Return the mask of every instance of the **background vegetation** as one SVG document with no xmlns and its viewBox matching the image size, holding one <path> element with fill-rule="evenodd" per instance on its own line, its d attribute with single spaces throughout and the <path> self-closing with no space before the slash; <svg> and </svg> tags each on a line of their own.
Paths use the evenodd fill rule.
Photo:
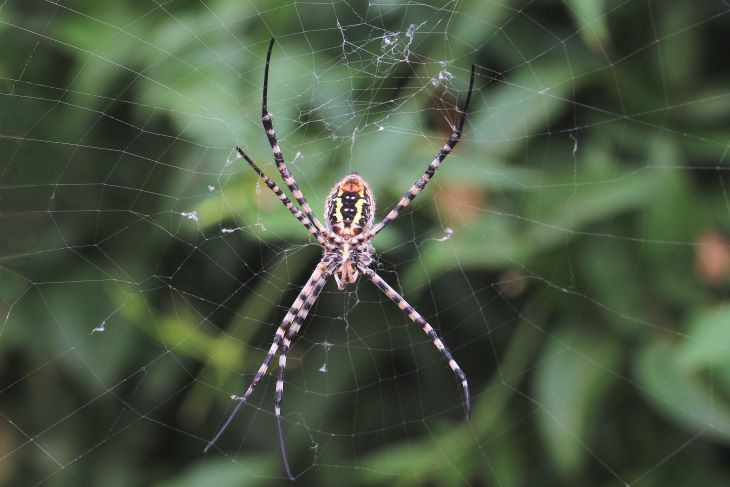
<svg viewBox="0 0 730 487">
<path fill-rule="evenodd" d="M 320 249 L 240 163 L 231 148 L 240 143 L 271 176 L 275 173 L 258 115 L 265 43 L 276 35 L 270 102 L 286 156 L 314 207 L 319 209 L 330 185 L 350 169 L 365 175 L 377 192 L 381 213 L 405 191 L 447 137 L 457 100 L 464 98 L 471 62 L 479 69 L 466 137 L 412 210 L 378 239 L 379 269 L 439 330 L 469 377 L 475 398 L 473 419 L 466 423 L 451 373 L 420 331 L 366 282 L 344 294 L 329 286 L 292 351 L 285 398 L 287 446 L 299 483 L 310 485 L 728 485 L 730 481 L 730 307 L 726 306 L 730 269 L 728 173 L 730 98 L 727 56 L 727 2 L 470 1 L 382 4 L 359 2 L 75 2 L 71 3 L 0 1 L 0 405 L 0 485 L 270 485 L 284 478 L 272 418 L 273 380 L 264 383 L 211 455 L 201 451 L 257 368 L 276 327 L 317 260 Z"/>
</svg>

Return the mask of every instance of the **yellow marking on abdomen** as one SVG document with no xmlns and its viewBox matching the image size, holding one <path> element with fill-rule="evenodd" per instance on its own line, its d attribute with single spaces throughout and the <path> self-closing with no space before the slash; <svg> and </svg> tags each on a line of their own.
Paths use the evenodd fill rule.
<svg viewBox="0 0 730 487">
<path fill-rule="evenodd" d="M 361 225 L 361 221 L 363 214 L 363 206 L 365 202 L 365 201 L 362 197 L 362 192 L 360 192 L 361 199 L 360 199 L 355 203 L 356 213 L 354 217 L 353 218 L 353 223 L 356 224 Z"/>
</svg>

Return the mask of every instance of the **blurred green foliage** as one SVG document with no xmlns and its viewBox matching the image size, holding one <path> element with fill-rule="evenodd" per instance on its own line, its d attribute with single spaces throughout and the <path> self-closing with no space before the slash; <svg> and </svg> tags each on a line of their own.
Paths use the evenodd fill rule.
<svg viewBox="0 0 730 487">
<path fill-rule="evenodd" d="M 479 74 L 463 141 L 413 207 L 375 241 L 381 274 L 437 327 L 469 378 L 475 399 L 473 420 L 465 422 L 451 373 L 418 328 L 366 282 L 344 294 L 328 286 L 292 350 L 284 403 L 287 450 L 302 485 L 729 485 L 730 365 L 728 138 L 730 131 L 730 79 L 725 47 L 730 9 L 724 2 L 484 1 L 398 3 L 360 2 L 78 2 L 0 2 L 0 282 L 0 485 L 270 485 L 284 478 L 272 416 L 273 380 L 262 385 L 214 452 L 204 457 L 202 449 L 260 364 L 276 327 L 316 262 L 320 249 L 234 155 L 238 143 L 272 176 L 275 172 L 259 117 L 264 54 L 269 37 L 276 37 L 269 102 L 285 155 L 314 208 L 320 209 L 331 183 L 355 169 L 375 187 L 381 215 L 409 187 L 444 142 L 467 85 L 470 64 L 477 64 Z"/>
</svg>

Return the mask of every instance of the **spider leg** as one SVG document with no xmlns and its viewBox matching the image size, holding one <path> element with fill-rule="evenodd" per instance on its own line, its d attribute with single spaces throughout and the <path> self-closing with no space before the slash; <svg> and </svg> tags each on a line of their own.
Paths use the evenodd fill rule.
<svg viewBox="0 0 730 487">
<path fill-rule="evenodd" d="M 314 215 L 311 208 L 286 165 L 279 145 L 276 137 L 270 113 L 268 111 L 267 104 L 268 84 L 270 61 L 275 38 L 271 38 L 267 53 L 264 78 L 262 109 L 262 122 L 266 132 L 267 137 L 270 143 L 277 167 L 285 183 L 301 207 L 303 212 L 321 234 L 325 233 L 322 225 Z"/>
<path fill-rule="evenodd" d="M 466 376 L 453 357 L 449 350 L 445 345 L 431 326 L 416 310 L 385 281 L 376 273 L 372 269 L 363 267 L 359 270 L 369 279 L 389 298 L 402 310 L 405 311 L 411 321 L 421 326 L 423 330 L 431 339 L 435 347 L 443 356 L 447 360 L 449 365 L 463 389 L 465 415 L 469 420 L 471 411 L 470 393 Z"/>
<path fill-rule="evenodd" d="M 303 224 L 305 228 L 323 244 L 324 240 L 318 230 L 302 212 L 291 201 L 271 179 L 262 172 L 259 168 L 240 147 L 235 147 L 240 156 L 244 158 L 255 172 L 261 177 L 268 188 L 281 200 L 284 205 L 292 214 L 295 218 Z"/>
<path fill-rule="evenodd" d="M 290 480 L 295 480 L 291 473 L 286 452 L 281 420 L 281 405 L 283 398 L 285 367 L 286 368 L 287 355 L 293 338 L 298 332 L 312 307 L 316 301 L 329 276 L 328 274 L 322 274 L 319 280 L 312 283 L 311 291 L 306 297 L 298 312 L 294 318 L 289 329 L 284 337 L 279 356 L 279 366 L 278 370 L 274 403 L 276 426 L 280 444 L 280 448 L 286 473 Z"/>
<path fill-rule="evenodd" d="M 324 282 L 331 273 L 331 268 L 327 266 L 324 262 L 320 262 L 290 308 L 276 332 L 274 339 L 267 354 L 245 393 L 238 401 L 234 409 L 212 439 L 209 441 L 204 450 L 205 454 L 214 445 L 227 429 L 240 410 L 247 402 L 256 387 L 267 371 L 270 363 L 285 338 L 285 334 L 289 329 L 293 322 L 297 322 L 297 316 L 302 313 L 306 314 L 311 307 L 308 298 L 315 288 L 319 289 L 317 293 L 321 290 L 320 282 Z"/>
<path fill-rule="evenodd" d="M 424 173 L 412 186 L 401 199 L 381 221 L 357 240 L 365 241 L 371 239 L 387 225 L 398 217 L 400 212 L 411 203 L 431 179 L 440 165 L 457 144 L 460 139 L 467 114 L 475 78 L 475 66 L 472 64 L 470 82 L 467 96 L 458 125 L 453 131 L 448 141 L 441 149 L 435 158 L 426 169 Z"/>
</svg>

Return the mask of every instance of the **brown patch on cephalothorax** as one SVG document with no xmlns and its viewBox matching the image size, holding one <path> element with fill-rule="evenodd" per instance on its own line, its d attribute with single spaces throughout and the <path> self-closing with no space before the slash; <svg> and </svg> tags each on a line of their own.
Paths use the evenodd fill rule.
<svg viewBox="0 0 730 487">
<path fill-rule="evenodd" d="M 340 187 L 341 191 L 346 192 L 355 193 L 359 193 L 363 190 L 364 186 L 362 178 L 346 178 L 342 183 Z"/>
</svg>

